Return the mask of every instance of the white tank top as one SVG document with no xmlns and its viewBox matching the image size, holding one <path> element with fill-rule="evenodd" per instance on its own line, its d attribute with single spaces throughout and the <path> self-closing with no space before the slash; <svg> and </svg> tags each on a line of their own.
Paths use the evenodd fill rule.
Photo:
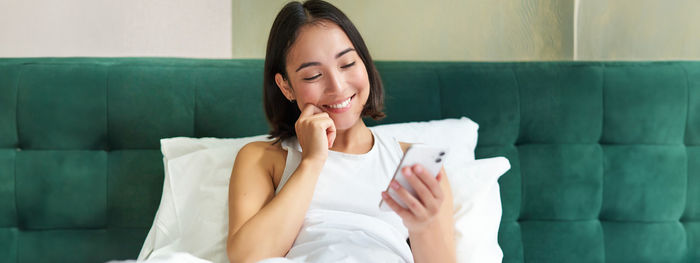
<svg viewBox="0 0 700 263">
<path fill-rule="evenodd" d="M 400 144 L 392 137 L 385 136 L 372 131 L 374 143 L 370 151 L 364 154 L 352 154 L 330 151 L 316 185 L 312 199 L 301 229 L 292 247 L 285 258 L 296 261 L 309 262 L 414 262 L 407 240 L 408 232 L 401 219 L 395 212 L 380 210 L 381 191 L 385 191 L 403 154 Z M 280 191 L 299 164 L 302 150 L 295 136 L 282 142 L 282 147 L 288 151 L 284 173 L 275 193 Z"/>
</svg>

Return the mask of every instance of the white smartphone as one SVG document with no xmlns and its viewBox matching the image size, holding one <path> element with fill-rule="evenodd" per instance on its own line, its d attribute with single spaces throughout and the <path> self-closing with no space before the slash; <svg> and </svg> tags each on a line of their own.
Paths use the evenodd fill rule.
<svg viewBox="0 0 700 263">
<path fill-rule="evenodd" d="M 440 147 L 431 146 L 422 144 L 413 144 L 408 148 L 394 174 L 392 179 L 394 179 L 413 196 L 418 197 L 415 191 L 405 178 L 401 170 L 404 167 L 416 164 L 421 164 L 423 168 L 435 177 L 441 170 L 444 160 L 447 155 L 447 149 Z M 387 186 L 388 193 L 398 204 L 405 208 L 407 208 L 393 188 Z M 382 199 L 379 205 L 381 211 L 393 211 Z"/>
</svg>

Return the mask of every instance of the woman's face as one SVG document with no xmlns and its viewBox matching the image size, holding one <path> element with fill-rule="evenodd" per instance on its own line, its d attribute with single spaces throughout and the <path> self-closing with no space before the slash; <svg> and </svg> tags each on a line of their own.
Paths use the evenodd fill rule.
<svg viewBox="0 0 700 263">
<path fill-rule="evenodd" d="M 279 73 L 275 76 L 275 80 L 287 99 L 295 99 L 301 111 L 307 103 L 313 104 L 329 114 L 338 130 L 344 130 L 353 126 L 359 119 L 369 96 L 370 88 L 367 71 L 363 62 L 349 39 L 342 29 L 334 23 L 326 21 L 307 25 L 301 28 L 297 38 L 289 50 L 286 59 L 286 69 L 288 78 L 284 80 Z"/>
</svg>

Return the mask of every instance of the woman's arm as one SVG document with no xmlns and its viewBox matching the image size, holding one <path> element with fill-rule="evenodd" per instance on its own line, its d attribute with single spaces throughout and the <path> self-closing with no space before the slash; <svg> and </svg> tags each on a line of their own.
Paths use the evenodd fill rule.
<svg viewBox="0 0 700 263">
<path fill-rule="evenodd" d="M 312 199 L 316 183 L 328 155 L 328 150 L 333 144 L 336 132 L 333 120 L 319 108 L 312 104 L 307 104 L 295 124 L 297 138 L 303 150 L 301 162 L 283 188 L 275 197 L 272 177 L 274 165 L 266 143 L 252 143 L 245 146 L 239 153 L 235 161 L 229 186 L 229 234 L 227 242 L 227 252 L 230 262 L 252 262 L 271 257 L 280 257 L 287 254 L 300 230 L 306 213 Z"/>
<path fill-rule="evenodd" d="M 435 191 L 431 192 L 433 196 L 438 195 L 442 195 L 443 199 L 442 203 L 431 224 L 426 227 L 426 231 L 409 231 L 409 238 L 415 262 L 419 263 L 424 262 L 456 262 L 456 250 L 454 234 L 453 203 L 453 197 L 449 181 L 443 167 L 436 178 L 440 188 Z M 423 193 L 430 191 L 429 184 L 436 182 L 429 179 L 433 176 L 424 174 L 423 177 L 427 180 L 421 180 L 409 179 L 410 182 L 419 186 Z M 414 215 L 408 213 L 410 209 L 400 209 L 397 204 L 393 209 L 404 214 L 405 220 L 412 221 L 416 221 Z M 403 152 L 405 153 L 411 145 L 411 143 L 399 142 Z M 418 225 L 414 222 L 411 222 L 410 225 Z M 392 199 L 388 195 L 384 199 Z M 390 205 L 396 202 L 388 202 Z M 434 200 L 434 198 L 425 198 Z M 432 200 L 426 200 L 428 203 Z M 412 227 L 414 230 L 418 227 Z"/>
<path fill-rule="evenodd" d="M 392 186 L 401 200 L 406 204 L 406 208 L 402 207 L 390 196 L 385 191 L 382 196 L 387 203 L 402 219 L 404 224 L 408 229 L 410 242 L 415 263 L 434 262 L 456 262 L 456 253 L 454 237 L 453 208 L 453 200 L 449 182 L 443 168 L 435 178 L 419 165 L 404 167 L 401 171 L 408 182 L 416 191 L 417 197 L 413 196 L 404 188 L 392 180 Z"/>
<path fill-rule="evenodd" d="M 229 186 L 229 233 L 227 243 L 227 254 L 231 262 L 255 262 L 265 258 L 284 256 L 291 247 L 302 225 L 304 217 L 312 198 L 317 179 L 323 166 L 323 162 L 316 162 L 312 160 L 303 160 L 280 192 L 275 196 L 271 173 L 273 165 L 269 165 L 270 154 L 264 154 L 269 151 L 267 143 L 253 143 L 245 146 L 238 154 L 233 169 Z"/>
<path fill-rule="evenodd" d="M 412 251 L 415 263 L 432 262 L 456 262 L 456 252 L 454 234 L 453 203 L 453 199 L 448 179 L 443 168 L 440 173 L 442 177 L 439 182 L 440 186 L 445 196 L 436 219 L 431 222 L 423 231 L 413 232 L 409 232 L 409 236 Z"/>
</svg>

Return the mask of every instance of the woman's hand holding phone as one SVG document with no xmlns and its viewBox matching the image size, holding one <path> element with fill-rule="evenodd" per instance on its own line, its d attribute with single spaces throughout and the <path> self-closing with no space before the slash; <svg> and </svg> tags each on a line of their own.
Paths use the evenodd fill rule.
<svg viewBox="0 0 700 263">
<path fill-rule="evenodd" d="M 442 203 L 444 199 L 444 194 L 439 183 L 444 176 L 444 170 L 440 171 L 436 177 L 431 174 L 418 163 L 412 166 L 402 168 L 401 171 L 408 182 L 415 191 L 417 196 L 412 195 L 408 190 L 400 185 L 396 180 L 392 180 L 390 187 L 394 190 L 401 200 L 408 207 L 403 207 L 396 202 L 388 193 L 388 191 L 382 192 L 383 200 L 390 207 L 402 218 L 404 224 L 410 232 L 419 232 L 428 226 L 438 214 Z"/>
<path fill-rule="evenodd" d="M 419 232 L 427 227 L 437 216 L 444 199 L 444 194 L 440 185 L 440 181 L 445 175 L 442 166 L 442 162 L 445 156 L 445 151 L 441 149 L 428 146 L 420 146 L 414 145 L 407 151 L 398 168 L 386 191 L 382 192 L 382 201 L 379 206 L 388 206 L 402 218 L 404 224 L 410 232 Z"/>
<path fill-rule="evenodd" d="M 332 147 L 336 136 L 336 131 L 334 123 L 328 114 L 313 104 L 306 104 L 295 124 L 295 129 L 297 136 L 297 138 L 303 150 L 302 155 L 302 159 L 315 160 L 325 162 L 328 155 L 328 149 Z"/>
</svg>

